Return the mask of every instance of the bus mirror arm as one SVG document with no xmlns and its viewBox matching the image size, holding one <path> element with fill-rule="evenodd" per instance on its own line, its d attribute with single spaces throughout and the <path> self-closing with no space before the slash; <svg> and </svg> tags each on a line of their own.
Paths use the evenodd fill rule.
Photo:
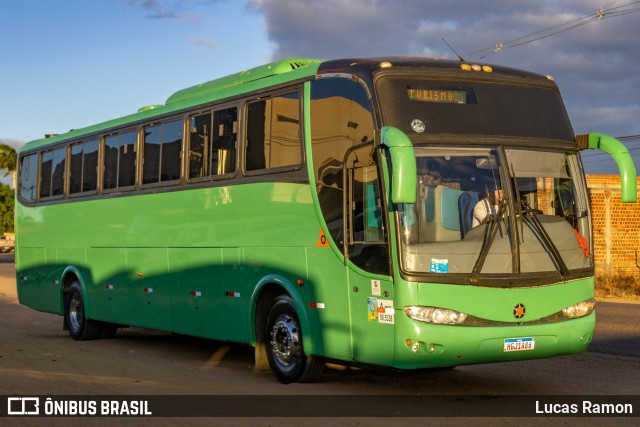
<svg viewBox="0 0 640 427">
<path fill-rule="evenodd" d="M 376 133 L 376 144 L 388 148 L 391 165 L 391 199 L 392 203 L 397 204 L 404 203 L 411 204 L 416 202 L 416 159 L 413 144 L 406 134 L 397 128 L 389 126 L 385 126 Z"/>
<path fill-rule="evenodd" d="M 621 182 L 621 196 L 622 202 L 637 202 L 636 175 L 636 169 L 632 158 L 626 146 L 615 138 L 604 134 L 593 133 L 576 136 L 576 141 L 580 150 L 589 149 L 599 149 L 608 153 L 612 156 L 618 167 L 620 172 Z"/>
</svg>

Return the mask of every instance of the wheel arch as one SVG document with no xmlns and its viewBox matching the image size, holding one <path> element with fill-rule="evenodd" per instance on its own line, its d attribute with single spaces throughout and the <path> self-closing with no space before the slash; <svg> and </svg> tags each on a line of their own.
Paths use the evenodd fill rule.
<svg viewBox="0 0 640 427">
<path fill-rule="evenodd" d="M 302 331 L 302 337 L 304 344 L 305 355 L 311 355 L 313 351 L 312 339 L 310 335 L 310 324 L 307 311 L 299 291 L 297 287 L 283 276 L 274 274 L 263 277 L 256 286 L 251 297 L 251 313 L 252 317 L 251 322 L 251 339 L 254 346 L 259 343 L 264 343 L 265 339 L 265 327 L 267 314 L 275 298 L 281 295 L 288 295 L 291 299 L 294 305 Z"/>
</svg>

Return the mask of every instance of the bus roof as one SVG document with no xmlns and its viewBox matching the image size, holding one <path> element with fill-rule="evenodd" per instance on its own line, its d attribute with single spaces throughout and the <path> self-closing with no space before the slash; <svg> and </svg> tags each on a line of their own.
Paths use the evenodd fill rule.
<svg viewBox="0 0 640 427">
<path fill-rule="evenodd" d="M 310 65 L 322 63 L 321 59 L 312 59 L 297 58 L 293 59 L 287 59 L 257 67 L 214 80 L 178 91 L 169 97 L 166 102 L 167 105 L 208 94 L 212 94 L 227 88 L 241 85 L 259 80 L 276 75 L 286 73 L 296 69 Z"/>
<path fill-rule="evenodd" d="M 446 59 L 419 57 L 397 56 L 392 57 L 349 58 L 323 61 L 318 70 L 318 74 L 346 73 L 351 74 L 359 73 L 363 75 L 371 75 L 388 70 L 399 69 L 408 70 L 427 69 L 432 73 L 440 71 L 444 73 L 457 74 L 466 74 L 469 70 L 475 76 L 490 74 L 500 78 L 508 77 L 533 81 L 548 81 L 553 79 L 547 76 L 520 69 L 472 61 L 465 61 Z M 480 73 L 473 72 L 480 71 Z"/>
</svg>

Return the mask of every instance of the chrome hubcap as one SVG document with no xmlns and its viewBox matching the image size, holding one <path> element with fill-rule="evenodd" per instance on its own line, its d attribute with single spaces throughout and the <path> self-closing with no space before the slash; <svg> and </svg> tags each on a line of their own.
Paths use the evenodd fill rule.
<svg viewBox="0 0 640 427">
<path fill-rule="evenodd" d="M 69 305 L 69 327 L 74 331 L 78 331 L 80 328 L 83 321 L 83 314 L 82 301 L 80 295 L 74 293 L 71 298 Z"/>
<path fill-rule="evenodd" d="M 270 342 L 273 353 L 279 363 L 285 366 L 289 366 L 297 361 L 300 355 L 300 341 L 299 328 L 295 321 L 290 315 L 283 315 L 279 316 L 270 333 Z"/>
</svg>

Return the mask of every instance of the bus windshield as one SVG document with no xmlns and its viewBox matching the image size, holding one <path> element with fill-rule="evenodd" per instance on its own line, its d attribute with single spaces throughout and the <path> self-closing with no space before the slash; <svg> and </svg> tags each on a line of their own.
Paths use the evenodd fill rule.
<svg viewBox="0 0 640 427">
<path fill-rule="evenodd" d="M 463 273 L 465 277 L 507 275 L 518 273 L 546 273 L 568 277 L 580 270 L 592 266 L 588 243 L 589 231 L 579 219 L 587 216 L 587 206 L 581 206 L 574 181 L 578 177 L 582 180 L 575 155 L 541 150 L 489 147 L 458 148 L 450 147 L 416 147 L 417 169 L 417 200 L 415 204 L 402 204 L 399 215 L 403 270 L 410 273 L 429 273 L 442 274 Z"/>
</svg>

